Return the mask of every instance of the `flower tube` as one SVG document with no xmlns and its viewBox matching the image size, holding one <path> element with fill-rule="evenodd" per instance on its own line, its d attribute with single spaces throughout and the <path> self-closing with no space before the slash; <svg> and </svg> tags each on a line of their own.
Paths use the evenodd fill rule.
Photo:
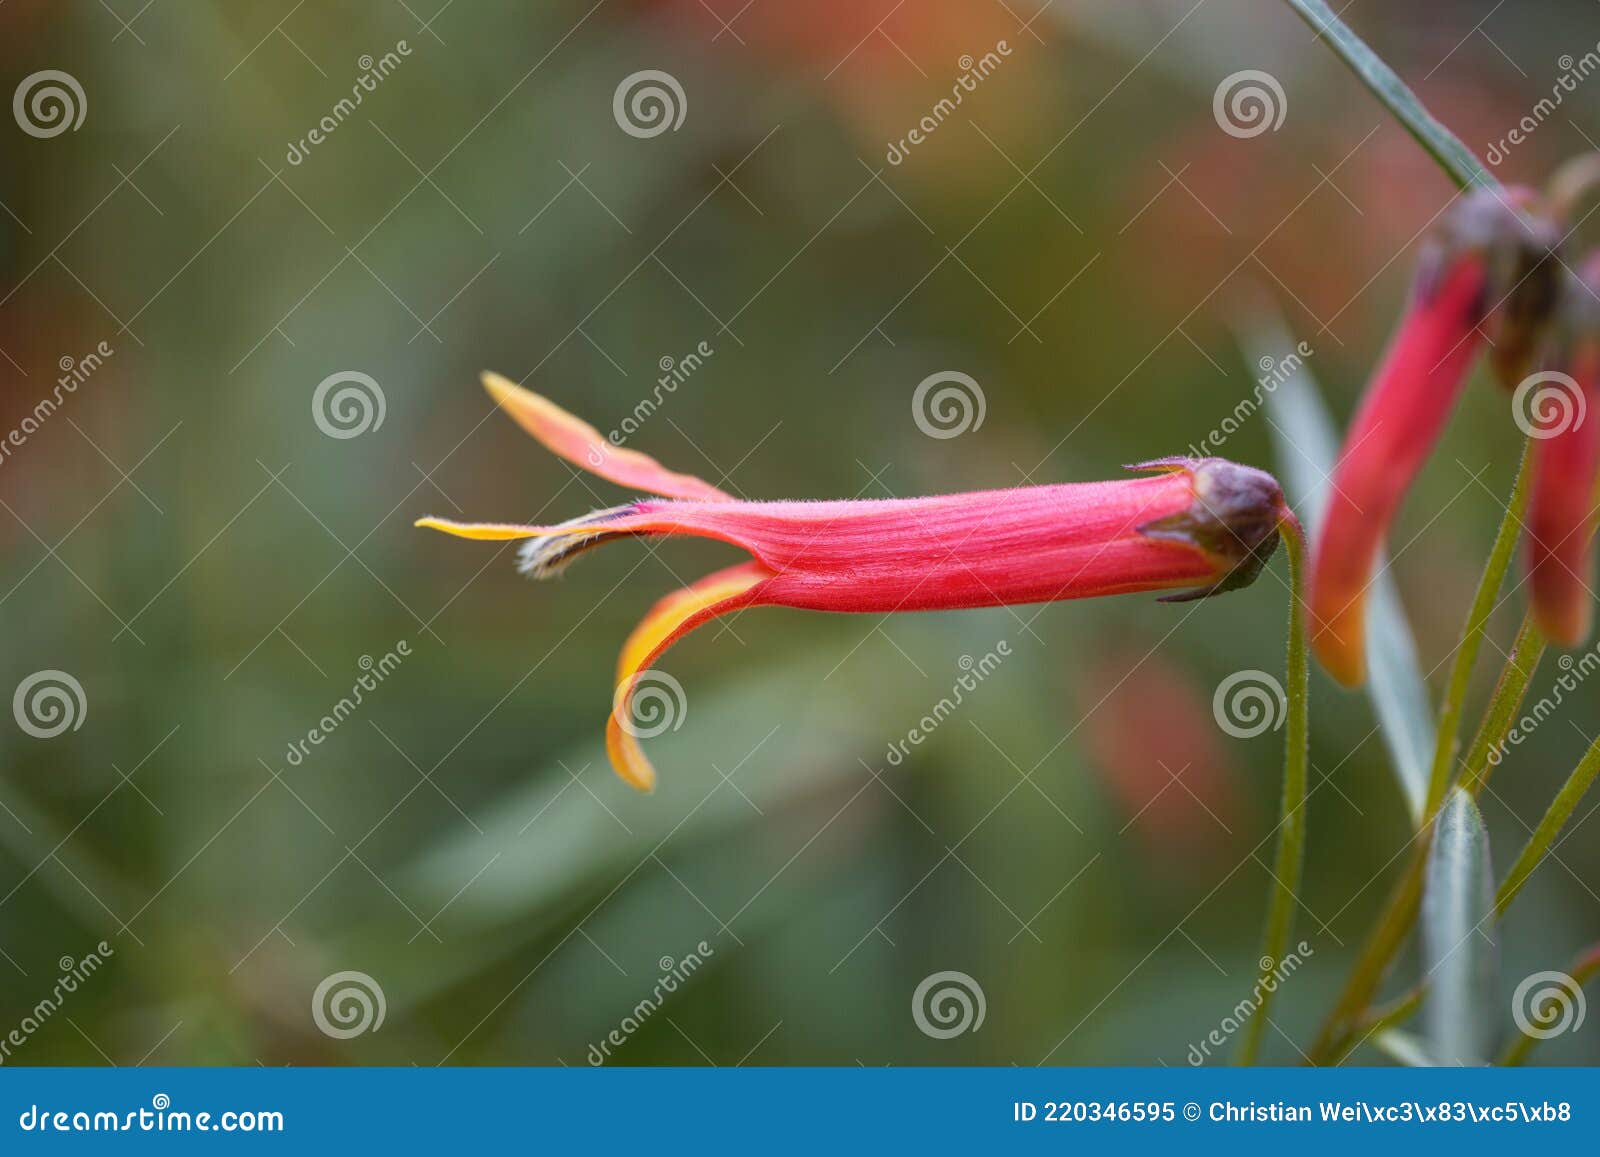
<svg viewBox="0 0 1600 1157">
<path fill-rule="evenodd" d="M 1591 294 L 1600 291 L 1600 257 L 1589 260 L 1570 300 L 1570 320 L 1555 345 L 1550 368 L 1526 379 L 1513 397 L 1514 415 L 1534 440 L 1525 557 L 1531 604 L 1538 626 L 1549 640 L 1565 648 L 1580 645 L 1588 635 L 1592 619 L 1592 595 L 1594 508 L 1600 463 L 1600 305 Z"/>
<path fill-rule="evenodd" d="M 551 526 L 463 522 L 427 517 L 416 524 L 474 540 L 523 540 L 519 568 L 536 579 L 557 573 L 583 551 L 617 539 L 679 535 L 722 540 L 747 552 L 751 559 L 708 576 L 657 602 L 622 648 L 607 739 L 612 764 L 629 784 L 648 790 L 656 778 L 630 727 L 632 698 L 640 676 L 678 639 L 712 618 L 757 605 L 861 614 L 960 609 L 1043 602 L 1144 591 L 1172 591 L 1164 601 L 1185 601 L 1249 585 L 1276 547 L 1285 503 L 1271 475 L 1221 459 L 1168 458 L 1140 464 L 1145 477 L 912 498 L 838 501 L 740 501 L 693 476 L 675 474 L 640 452 L 616 448 L 591 427 L 544 399 L 492 374 L 484 380 L 494 399 L 550 451 L 605 478 L 659 494 Z"/>
<path fill-rule="evenodd" d="M 1456 201 L 1425 244 L 1406 312 L 1361 402 L 1330 480 L 1329 500 L 1314 552 L 1309 601 L 1311 644 L 1320 661 L 1339 682 L 1354 687 L 1365 678 L 1365 599 L 1374 563 L 1398 506 L 1442 432 L 1489 330 L 1496 348 L 1496 366 L 1503 376 L 1519 372 L 1538 345 L 1550 312 L 1554 232 L 1542 218 L 1529 218 L 1517 207 L 1528 202 L 1520 193 L 1507 200 L 1493 190 L 1478 190 Z"/>
</svg>

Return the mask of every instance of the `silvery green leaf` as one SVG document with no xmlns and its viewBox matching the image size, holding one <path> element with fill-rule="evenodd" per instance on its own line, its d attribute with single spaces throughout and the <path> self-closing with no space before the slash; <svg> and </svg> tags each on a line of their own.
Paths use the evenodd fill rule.
<svg viewBox="0 0 1600 1157">
<path fill-rule="evenodd" d="M 1475 802 L 1465 791 L 1454 788 L 1437 817 L 1426 872 L 1422 912 L 1422 948 L 1423 978 L 1428 987 L 1422 1012 L 1429 1052 L 1444 1065 L 1485 1065 L 1492 1054 L 1497 1009 L 1494 994 L 1497 949 L 1494 916 L 1494 894 L 1488 837 Z"/>
</svg>

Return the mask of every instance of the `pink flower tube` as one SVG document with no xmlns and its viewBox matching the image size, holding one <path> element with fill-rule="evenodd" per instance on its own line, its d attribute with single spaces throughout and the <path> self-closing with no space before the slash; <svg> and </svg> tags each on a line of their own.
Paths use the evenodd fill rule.
<svg viewBox="0 0 1600 1157">
<path fill-rule="evenodd" d="M 1571 295 L 1570 316 L 1551 359 L 1551 369 L 1529 378 L 1518 390 L 1512 404 L 1532 432 L 1532 474 L 1526 525 L 1526 564 L 1532 610 L 1544 635 L 1559 646 L 1576 647 L 1588 636 L 1592 620 L 1593 540 L 1597 480 L 1600 476 L 1600 305 L 1591 294 L 1600 291 L 1600 256 L 1587 262 L 1581 274 L 1584 285 Z"/>
<path fill-rule="evenodd" d="M 1315 545 L 1308 602 L 1311 646 L 1326 669 L 1344 686 L 1358 686 L 1365 678 L 1365 601 L 1374 563 L 1402 499 L 1440 437 L 1485 339 L 1484 328 L 1493 329 L 1496 369 L 1510 386 L 1525 372 L 1551 315 L 1555 263 L 1547 259 L 1556 242 L 1551 225 L 1539 218 L 1524 218 L 1515 206 L 1528 203 L 1528 194 L 1514 193 L 1509 201 L 1487 189 L 1465 195 L 1448 210 L 1426 243 L 1413 286 L 1412 299 L 1352 421 L 1330 481 L 1329 503 Z"/>
</svg>

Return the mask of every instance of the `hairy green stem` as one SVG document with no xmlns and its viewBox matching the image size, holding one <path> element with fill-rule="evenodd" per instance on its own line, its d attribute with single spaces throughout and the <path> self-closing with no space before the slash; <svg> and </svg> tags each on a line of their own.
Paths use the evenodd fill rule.
<svg viewBox="0 0 1600 1157">
<path fill-rule="evenodd" d="M 1507 509 L 1496 534 L 1489 558 L 1471 605 L 1461 639 L 1453 659 L 1444 700 L 1441 707 L 1438 732 L 1424 811 L 1424 822 L 1430 821 L 1439 808 L 1450 785 L 1456 747 L 1465 698 L 1488 618 L 1496 606 L 1500 586 L 1512 560 L 1521 529 L 1531 487 L 1532 439 L 1524 441 L 1522 458 Z"/>
<path fill-rule="evenodd" d="M 1276 984 L 1273 977 L 1285 954 L 1293 925 L 1304 858 L 1309 754 L 1309 668 L 1307 646 L 1305 595 L 1306 545 L 1302 529 L 1291 513 L 1285 511 L 1280 529 L 1288 557 L 1291 593 L 1289 611 L 1287 658 L 1287 703 L 1282 811 L 1274 867 L 1275 886 L 1264 929 L 1257 981 L 1260 1003 L 1244 1028 L 1235 1062 L 1244 1066 L 1255 1063 Z"/>
<path fill-rule="evenodd" d="M 1494 769 L 1503 757 L 1503 742 L 1521 705 L 1529 683 L 1544 653 L 1547 643 L 1530 608 L 1525 616 L 1474 739 L 1461 766 L 1462 786 L 1475 799 L 1480 795 Z"/>
<path fill-rule="evenodd" d="M 1550 850 L 1557 836 L 1600 771 L 1600 740 L 1596 740 L 1587 750 L 1558 793 L 1500 886 L 1496 896 L 1496 915 L 1503 914 Z"/>
<path fill-rule="evenodd" d="M 1497 1062 L 1499 1067 L 1517 1067 L 1523 1064 L 1528 1054 L 1537 1042 L 1537 1038 L 1520 1033 L 1503 1051 Z"/>
<path fill-rule="evenodd" d="M 1407 1020 L 1419 1010 L 1426 990 L 1425 986 L 1419 984 L 1380 1008 L 1370 1009 L 1353 1028 L 1346 1040 L 1342 1042 L 1331 1063 L 1339 1064 L 1364 1041 Z"/>
<path fill-rule="evenodd" d="M 1499 183 L 1460 139 L 1429 113 L 1412 91 L 1391 68 L 1342 21 L 1323 0 L 1286 0 L 1289 4 L 1330 47 L 1384 106 L 1410 133 L 1461 189 L 1478 185 L 1498 187 Z"/>
<path fill-rule="evenodd" d="M 1517 1037 L 1504 1049 L 1496 1064 L 1501 1067 L 1517 1067 L 1523 1064 L 1528 1054 L 1537 1042 L 1538 1039 L 1519 1032 Z"/>
</svg>

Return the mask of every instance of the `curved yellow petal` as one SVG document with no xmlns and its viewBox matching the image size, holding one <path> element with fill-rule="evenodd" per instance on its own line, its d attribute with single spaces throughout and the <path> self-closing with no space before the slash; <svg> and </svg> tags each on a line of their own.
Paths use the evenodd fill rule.
<svg viewBox="0 0 1600 1157">
<path fill-rule="evenodd" d="M 614 769 L 624 781 L 643 792 L 654 789 L 656 774 L 638 742 L 642 728 L 636 724 L 632 708 L 633 699 L 656 659 L 681 637 L 709 619 L 747 604 L 744 596 L 773 573 L 758 563 L 748 562 L 720 570 L 660 600 L 641 621 L 625 642 L 619 660 L 612 712 L 607 721 L 606 738 L 608 754 Z M 685 710 L 681 687 L 664 675 L 660 680 L 672 699 L 663 706 L 671 723 L 672 713 Z M 657 734 L 658 727 L 650 726 L 648 734 Z"/>
</svg>

